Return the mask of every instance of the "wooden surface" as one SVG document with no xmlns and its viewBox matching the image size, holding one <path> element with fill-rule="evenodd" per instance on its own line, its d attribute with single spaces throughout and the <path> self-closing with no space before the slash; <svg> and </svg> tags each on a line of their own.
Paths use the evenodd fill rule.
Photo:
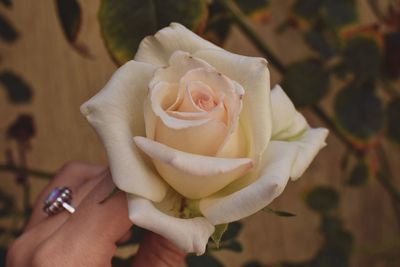
<svg viewBox="0 0 400 267">
<path fill-rule="evenodd" d="M 4 89 L 0 91 L 0 152 L 7 146 L 4 136 L 4 130 L 20 112 L 28 112 L 33 114 L 37 127 L 37 135 L 33 142 L 33 149 L 28 156 L 29 166 L 54 172 L 66 161 L 81 160 L 106 164 L 105 154 L 102 146 L 94 132 L 79 112 L 79 106 L 102 87 L 116 68 L 107 53 L 101 38 L 96 17 L 99 1 L 81 1 L 84 18 L 80 39 L 83 43 L 87 44 L 95 59 L 86 59 L 76 53 L 65 40 L 58 22 L 53 1 L 34 1 L 20 0 L 15 2 L 12 11 L 0 9 L 15 24 L 22 36 L 14 45 L 0 44 L 1 69 L 13 69 L 22 75 L 34 88 L 34 97 L 31 104 L 18 106 L 10 105 L 6 100 Z M 338 166 L 341 156 L 345 152 L 344 148 L 334 136 L 330 135 L 328 139 L 328 146 L 322 151 L 306 173 L 298 182 L 290 183 L 283 195 L 272 204 L 276 208 L 290 211 L 299 215 L 294 218 L 280 218 L 264 213 L 259 213 L 244 220 L 245 227 L 239 238 L 243 241 L 244 251 L 240 254 L 229 252 L 218 252 L 217 255 L 229 266 L 239 266 L 250 259 L 257 259 L 264 263 L 270 263 L 280 260 L 302 260 L 311 257 L 319 247 L 321 239 L 318 233 L 318 217 L 304 206 L 303 196 L 306 190 L 317 184 L 328 184 L 337 187 L 342 196 L 340 211 L 348 228 L 354 233 L 357 247 L 385 243 L 399 235 L 399 229 L 392 212 L 389 199 L 380 186 L 374 181 L 362 189 L 354 189 L 343 186 L 343 178 Z M 274 52 L 286 63 L 305 57 L 310 51 L 301 43 L 301 36 L 291 30 L 279 37 L 274 35 L 273 28 L 280 21 L 291 1 L 275 1 L 271 24 L 257 26 L 257 30 L 261 33 Z M 227 50 L 247 55 L 259 55 L 244 38 L 236 28 L 225 46 Z M 382 266 L 379 258 L 361 253 L 356 253 L 353 266 Z M 11 175 L 0 174 L 0 187 L 10 193 L 21 194 L 20 190 L 11 179 Z M 365 1 L 360 1 L 360 13 L 364 21 L 374 20 L 370 12 L 366 7 Z M 391 164 L 396 164 L 400 159 L 398 147 L 390 151 Z M 45 184 L 42 180 L 34 182 L 33 197 L 37 194 Z M 305 111 L 312 126 L 322 126 L 321 122 Z M 272 69 L 272 84 L 279 82 L 280 76 Z M 1 153 L 0 161 L 5 160 Z M 324 103 L 329 104 L 329 97 Z M 400 174 L 398 167 L 395 174 Z"/>
</svg>

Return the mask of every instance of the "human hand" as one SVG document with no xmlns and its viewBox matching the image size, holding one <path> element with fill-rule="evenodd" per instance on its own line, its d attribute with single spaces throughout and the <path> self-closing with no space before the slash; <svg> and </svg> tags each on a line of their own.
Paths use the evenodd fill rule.
<svg viewBox="0 0 400 267">
<path fill-rule="evenodd" d="M 124 193 L 119 192 L 102 204 L 99 203 L 113 190 L 114 186 L 108 169 L 101 166 L 75 162 L 65 165 L 41 193 L 35 203 L 31 217 L 21 236 L 13 243 L 8 252 L 7 259 L 7 267 L 52 267 L 56 266 L 60 267 L 81 266 L 89 267 L 100 266 L 111 266 L 111 261 L 116 248 L 115 244 L 127 237 L 132 223 L 128 217 L 127 201 Z M 155 234 L 148 231 L 132 264 L 133 267 L 166 267 L 182 265 L 185 254 L 167 240 Z M 56 187 L 64 186 L 71 188 L 73 193 L 73 199 L 71 205 L 77 209 L 74 215 L 64 211 L 52 216 L 47 216 L 43 211 L 43 203 L 48 194 Z"/>
</svg>

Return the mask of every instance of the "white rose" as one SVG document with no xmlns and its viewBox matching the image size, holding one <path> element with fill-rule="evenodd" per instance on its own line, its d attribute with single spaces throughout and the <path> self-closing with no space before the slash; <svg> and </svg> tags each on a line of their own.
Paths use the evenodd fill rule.
<svg viewBox="0 0 400 267">
<path fill-rule="evenodd" d="M 135 224 L 164 236 L 186 251 L 202 254 L 215 225 L 232 222 L 253 214 L 271 203 L 284 189 L 290 177 L 294 179 L 299 178 L 325 143 L 328 131 L 323 128 L 310 128 L 302 115 L 298 112 L 282 89 L 278 86 L 271 91 L 267 61 L 262 58 L 246 57 L 230 53 L 201 38 L 179 24 L 173 23 L 152 36 L 146 37 L 141 43 L 134 59 L 118 69 L 104 88 L 81 107 L 81 111 L 96 130 L 105 146 L 113 178 L 117 187 L 128 194 L 129 217 Z M 195 199 L 189 202 L 197 208 L 199 216 L 192 218 L 182 218 L 181 210 L 187 199 Z"/>
</svg>

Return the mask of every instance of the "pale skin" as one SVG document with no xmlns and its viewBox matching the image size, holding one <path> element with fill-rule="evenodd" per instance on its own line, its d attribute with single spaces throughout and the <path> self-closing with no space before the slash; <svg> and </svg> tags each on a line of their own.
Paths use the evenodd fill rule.
<svg viewBox="0 0 400 267">
<path fill-rule="evenodd" d="M 125 193 L 119 192 L 102 204 L 99 203 L 113 190 L 114 186 L 108 170 L 104 167 L 80 162 L 67 163 L 61 168 L 56 176 L 41 193 L 35 203 L 32 214 L 21 236 L 13 243 L 8 252 L 6 267 L 70 267 L 74 266 L 97 267 L 111 266 L 111 261 L 116 248 L 116 244 L 128 238 L 132 223 L 129 219 Z M 176 247 L 167 240 L 156 234 L 148 232 L 140 246 L 138 253 L 132 263 L 131 267 L 143 267 L 147 266 L 162 267 L 183 266 L 185 253 Z M 74 215 L 64 211 L 56 215 L 48 216 L 43 212 L 43 201 L 55 186 L 61 187 L 66 186 L 72 189 L 74 195 L 72 205 L 77 208 Z"/>
</svg>

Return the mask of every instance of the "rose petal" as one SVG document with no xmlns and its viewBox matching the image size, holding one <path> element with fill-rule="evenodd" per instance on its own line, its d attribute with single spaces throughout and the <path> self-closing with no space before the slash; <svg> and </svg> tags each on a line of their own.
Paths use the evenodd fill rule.
<svg viewBox="0 0 400 267">
<path fill-rule="evenodd" d="M 272 140 L 289 140 L 287 141 L 293 140 L 302 135 L 306 130 L 310 128 L 306 120 L 302 114 L 300 112 L 296 111 L 296 112 L 293 118 L 292 117 L 292 122 L 288 128 L 284 129 L 276 134 L 276 135 L 272 137 Z"/>
<path fill-rule="evenodd" d="M 209 88 L 214 91 L 214 93 L 219 95 L 223 95 L 225 108 L 227 109 L 228 121 L 227 126 L 230 134 L 236 129 L 239 117 L 242 107 L 242 99 L 244 92 L 242 86 L 218 72 L 214 70 L 210 69 L 204 69 L 200 68 L 198 69 L 194 69 L 189 71 L 184 75 L 180 81 L 180 88 L 185 88 L 191 83 L 196 81 L 200 81 L 207 84 Z"/>
<path fill-rule="evenodd" d="M 244 136 L 244 131 L 241 125 L 239 124 L 231 135 L 229 135 L 225 141 L 225 143 L 221 146 L 216 155 L 216 157 L 229 158 L 246 157 L 248 150 L 247 146 L 248 146 L 245 135 Z"/>
<path fill-rule="evenodd" d="M 283 140 L 290 141 L 299 147 L 299 152 L 294 164 L 291 174 L 292 180 L 296 180 L 301 176 L 311 163 L 320 149 L 326 145 L 325 140 L 328 134 L 328 130 L 324 128 L 310 128 L 305 119 L 295 108 L 293 104 L 281 87 L 278 84 L 271 92 L 271 100 L 273 119 L 273 133 L 272 140 Z"/>
<path fill-rule="evenodd" d="M 217 119 L 218 114 L 207 116 L 203 118 L 194 120 L 183 120 L 169 115 L 165 110 L 165 103 L 172 102 L 169 101 L 172 89 L 170 84 L 164 82 L 160 82 L 150 91 L 151 97 L 152 109 L 155 115 L 161 119 L 156 121 L 154 136 L 154 140 L 176 149 L 186 152 L 203 155 L 215 155 L 221 144 L 225 139 L 228 133 L 228 129 L 225 123 Z"/>
<path fill-rule="evenodd" d="M 297 156 L 293 167 L 291 173 L 292 180 L 298 179 L 305 171 L 311 163 L 320 149 L 326 146 L 325 140 L 329 132 L 326 128 L 310 128 L 305 131 L 302 135 L 292 142 L 296 144 L 299 148 L 299 152 Z"/>
<path fill-rule="evenodd" d="M 152 110 L 156 116 L 160 118 L 161 120 L 167 127 L 178 130 L 193 127 L 200 126 L 205 124 L 211 120 L 208 118 L 196 120 L 183 120 L 179 119 L 169 116 L 166 110 L 172 104 L 174 100 L 177 96 L 177 85 L 165 82 L 158 82 L 154 87 L 150 89 L 150 98 L 151 106 Z"/>
<path fill-rule="evenodd" d="M 164 28 L 160 30 L 153 36 L 149 36 L 143 39 L 139 46 L 139 47 L 134 59 L 138 61 L 145 62 L 161 66 L 167 65 L 169 59 L 174 52 L 179 50 L 189 52 L 191 54 L 200 49 L 205 49 L 209 48 L 218 50 L 222 50 L 221 48 L 203 39 L 180 24 L 176 23 L 171 23 L 169 27 Z"/>
<path fill-rule="evenodd" d="M 167 111 L 167 114 L 178 119 L 189 120 L 211 119 L 212 119 L 226 123 L 227 118 L 226 117 L 226 111 L 224 106 L 221 101 L 211 112 L 202 111 L 200 112 L 189 112 L 171 111 Z"/>
<path fill-rule="evenodd" d="M 129 218 L 134 224 L 163 236 L 172 242 L 181 249 L 189 253 L 194 251 L 198 256 L 204 253 L 209 238 L 214 231 L 214 226 L 203 217 L 197 217 L 189 219 L 182 219 L 170 216 L 160 211 L 156 208 L 153 205 L 149 200 L 129 194 L 128 199 Z"/>
<path fill-rule="evenodd" d="M 220 72 L 238 83 L 244 88 L 245 92 L 243 99 L 243 108 L 239 118 L 249 142 L 249 156 L 253 158 L 257 164 L 262 154 L 266 148 L 271 136 L 272 128 L 271 121 L 270 88 L 269 72 L 267 66 L 267 61 L 262 58 L 247 57 L 238 55 L 222 50 L 205 49 L 197 51 L 193 56 L 204 60 L 214 67 Z"/>
<path fill-rule="evenodd" d="M 182 152 L 140 136 L 135 136 L 134 140 L 138 147 L 151 158 L 152 158 L 159 172 L 168 183 L 178 192 L 188 198 L 195 199 L 204 197 L 216 192 L 243 175 L 252 167 L 252 160 L 248 158 L 242 158 L 232 159 L 209 157 Z"/>
<path fill-rule="evenodd" d="M 157 117 L 153 111 L 151 106 L 151 102 L 150 99 L 146 98 L 144 99 L 143 105 L 144 119 L 145 125 L 146 137 L 147 137 L 153 140 L 155 135 L 155 130 L 158 118 Z"/>
<path fill-rule="evenodd" d="M 157 83 L 161 81 L 172 83 L 179 83 L 179 80 L 190 70 L 199 68 L 214 69 L 213 67 L 203 60 L 194 57 L 187 52 L 181 51 L 175 51 L 169 59 L 167 66 L 161 67 L 155 72 L 153 77 L 149 84 L 149 87 L 153 87 Z"/>
<path fill-rule="evenodd" d="M 215 95 L 211 88 L 206 84 L 200 81 L 192 81 L 187 84 L 184 96 L 183 97 L 182 101 L 176 110 L 180 112 L 202 112 L 207 111 L 202 109 L 196 104 L 194 99 L 193 98 L 193 94 L 197 92 L 199 93 L 197 94 L 203 94 L 208 96 L 211 100 L 216 99 Z"/>
<path fill-rule="evenodd" d="M 202 125 L 193 127 L 188 127 L 177 130 L 169 127 L 159 120 L 156 126 L 156 131 L 154 140 L 170 147 L 184 152 L 201 155 L 210 156 L 214 156 L 225 139 L 228 134 L 228 130 L 225 123 L 212 119 L 211 118 L 208 122 Z"/>
<path fill-rule="evenodd" d="M 143 119 L 142 103 L 146 97 L 147 91 L 147 85 L 155 69 L 153 65 L 132 61 L 130 61 L 117 70 L 105 87 L 97 94 L 81 106 L 81 112 L 96 130 L 102 140 L 106 150 L 114 182 L 121 190 L 139 195 L 155 201 L 159 201 L 163 199 L 166 193 L 167 186 L 161 178 L 155 173 L 150 164 L 141 157 L 140 152 L 132 142 L 132 136 L 139 135 L 144 135 L 145 129 Z"/>
<path fill-rule="evenodd" d="M 292 102 L 286 94 L 279 85 L 276 85 L 271 92 L 272 122 L 273 120 L 272 127 L 273 130 L 272 135 L 272 140 L 283 140 L 288 139 L 299 134 L 303 132 L 308 128 L 308 124 L 302 115 L 298 113 L 294 106 Z"/>
<path fill-rule="evenodd" d="M 206 198 L 200 200 L 199 204 L 200 210 L 205 217 L 214 225 L 232 222 L 243 218 L 255 213 L 265 207 L 283 191 L 288 181 L 292 167 L 298 151 L 297 145 L 287 142 L 275 141 L 271 141 L 264 153 L 261 165 L 266 167 L 258 174 L 259 178 L 253 183 L 237 191 L 232 193 L 227 190 L 223 190 L 213 196 Z"/>
</svg>

